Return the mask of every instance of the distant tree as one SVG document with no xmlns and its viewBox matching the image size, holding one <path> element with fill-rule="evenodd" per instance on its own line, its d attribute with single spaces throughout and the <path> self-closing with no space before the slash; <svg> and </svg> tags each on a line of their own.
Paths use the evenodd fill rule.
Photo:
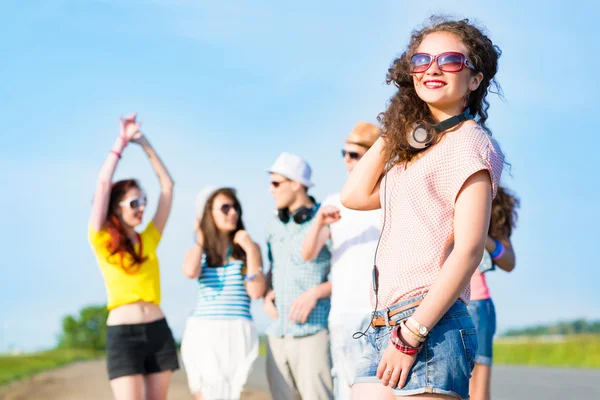
<svg viewBox="0 0 600 400">
<path fill-rule="evenodd" d="M 533 336 L 556 335 L 585 334 L 596 334 L 600 333 L 600 320 L 596 321 L 587 321 L 583 319 L 576 320 L 545 325 L 541 325 L 517 329 L 511 329 L 505 332 L 502 336 Z"/>
<path fill-rule="evenodd" d="M 62 327 L 62 332 L 59 338 L 58 346 L 64 348 L 76 348 L 98 350 L 105 350 L 106 322 L 108 315 L 108 311 L 105 305 L 101 306 L 88 306 L 81 309 L 78 316 L 73 316 L 69 315 L 63 318 Z"/>
</svg>

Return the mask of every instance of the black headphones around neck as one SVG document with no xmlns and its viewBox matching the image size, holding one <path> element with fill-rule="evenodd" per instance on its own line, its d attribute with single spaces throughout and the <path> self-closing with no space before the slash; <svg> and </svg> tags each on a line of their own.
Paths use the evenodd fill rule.
<svg viewBox="0 0 600 400">
<path fill-rule="evenodd" d="M 309 196 L 314 205 L 310 207 L 303 206 L 298 209 L 292 213 L 288 208 L 277 209 L 277 214 L 280 221 L 284 223 L 288 223 L 292 219 L 297 224 L 302 224 L 306 222 L 311 220 L 315 215 L 316 203 L 315 199 L 311 196 Z"/>
<path fill-rule="evenodd" d="M 473 119 L 474 117 L 470 112 L 468 107 L 464 112 L 456 116 L 447 119 L 437 124 L 429 124 L 422 122 L 418 122 L 414 124 L 412 132 L 408 136 L 409 147 L 417 151 L 422 150 L 428 147 L 432 142 L 436 134 L 449 129 L 468 119 Z"/>
</svg>

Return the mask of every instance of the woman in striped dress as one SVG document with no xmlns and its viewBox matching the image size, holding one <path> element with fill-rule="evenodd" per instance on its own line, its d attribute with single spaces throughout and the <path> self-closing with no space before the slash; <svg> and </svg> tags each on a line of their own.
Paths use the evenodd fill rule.
<svg viewBox="0 0 600 400">
<path fill-rule="evenodd" d="M 189 387 L 197 400 L 224 399 L 239 399 L 251 367 L 258 354 L 258 337 L 250 312 L 251 299 L 257 299 L 263 296 L 266 287 L 262 269 L 262 259 L 259 247 L 244 229 L 241 206 L 233 189 L 224 188 L 213 191 L 207 200 L 197 227 L 196 245 L 187 252 L 182 272 L 189 278 L 197 280 L 199 287 L 196 306 L 186 325 L 181 348 L 183 363 L 187 374 Z"/>
</svg>

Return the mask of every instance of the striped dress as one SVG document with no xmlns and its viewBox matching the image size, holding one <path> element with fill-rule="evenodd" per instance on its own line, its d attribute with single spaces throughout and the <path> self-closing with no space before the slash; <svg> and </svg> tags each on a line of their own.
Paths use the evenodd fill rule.
<svg viewBox="0 0 600 400">
<path fill-rule="evenodd" d="M 203 256 L 202 263 L 202 271 L 201 275 L 198 279 L 199 288 L 196 306 L 192 314 L 193 317 L 207 319 L 215 319 L 219 320 L 226 319 L 246 318 L 252 320 L 250 312 L 250 299 L 245 288 L 243 277 L 241 271 L 243 265 L 241 261 L 234 260 L 226 265 L 221 267 L 212 267 L 207 264 L 206 256 Z"/>
</svg>

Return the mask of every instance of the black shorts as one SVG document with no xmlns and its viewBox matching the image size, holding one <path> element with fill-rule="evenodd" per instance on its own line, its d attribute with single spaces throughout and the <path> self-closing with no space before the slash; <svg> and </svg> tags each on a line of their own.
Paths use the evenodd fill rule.
<svg viewBox="0 0 600 400">
<path fill-rule="evenodd" d="M 178 369 L 179 365 L 176 344 L 165 318 L 148 323 L 107 326 L 106 341 L 106 351 L 108 375 L 110 380 L 124 376 L 142 374 L 149 374 Z"/>
</svg>

